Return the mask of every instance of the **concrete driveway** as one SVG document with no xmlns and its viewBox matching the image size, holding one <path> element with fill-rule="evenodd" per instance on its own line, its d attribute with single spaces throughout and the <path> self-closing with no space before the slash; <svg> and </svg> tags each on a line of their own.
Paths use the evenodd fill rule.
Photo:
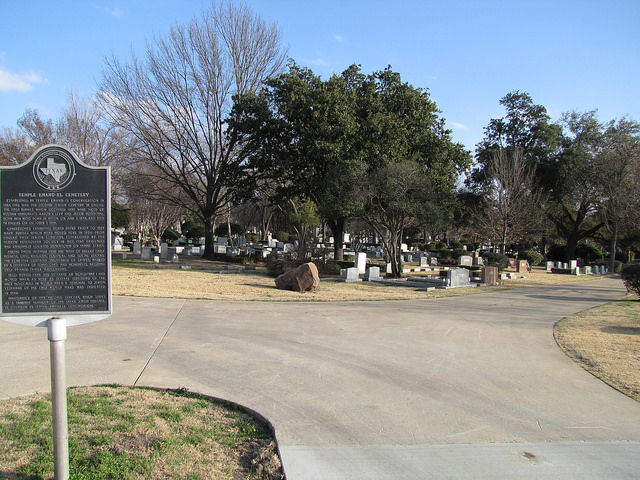
<svg viewBox="0 0 640 480">
<path fill-rule="evenodd" d="M 622 297 L 625 293 L 621 280 L 608 279 L 568 285 L 537 287 L 492 293 L 421 301 L 333 303 L 285 303 L 225 302 L 115 297 L 113 316 L 100 322 L 69 328 L 67 344 L 67 385 L 105 383 L 183 388 L 238 402 L 264 415 L 274 425 L 288 479 L 557 478 L 637 478 L 640 470 L 640 404 L 615 391 L 574 364 L 554 343 L 552 325 L 564 316 Z M 50 389 L 47 330 L 0 322 L 0 398 Z"/>
</svg>

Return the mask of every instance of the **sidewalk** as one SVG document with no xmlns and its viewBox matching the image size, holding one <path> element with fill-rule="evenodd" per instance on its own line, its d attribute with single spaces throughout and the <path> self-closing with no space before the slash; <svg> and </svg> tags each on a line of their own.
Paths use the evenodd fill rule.
<svg viewBox="0 0 640 480">
<path fill-rule="evenodd" d="M 481 478 L 615 478 L 636 478 L 640 467 L 640 404 L 613 390 L 578 367 L 559 350 L 552 336 L 552 325 L 562 317 L 621 297 L 625 291 L 620 280 L 604 280 L 570 285 L 530 288 L 477 295 L 421 301 L 332 303 L 281 303 L 190 301 L 171 299 L 114 298 L 114 314 L 107 320 L 69 328 L 67 344 L 67 385 L 108 383 L 188 389 L 240 403 L 266 416 L 274 426 L 288 479 Z M 47 330 L 0 322 L 0 398 L 50 390 Z"/>
</svg>

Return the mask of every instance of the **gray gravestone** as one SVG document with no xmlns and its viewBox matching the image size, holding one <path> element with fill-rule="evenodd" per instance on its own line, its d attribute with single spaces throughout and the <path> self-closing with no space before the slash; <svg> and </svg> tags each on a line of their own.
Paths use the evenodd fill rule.
<svg viewBox="0 0 640 480">
<path fill-rule="evenodd" d="M 473 261 L 472 257 L 467 255 L 462 255 L 464 256 L 460 256 L 458 260 L 458 264 L 462 266 L 471 266 L 473 265 Z"/>
<path fill-rule="evenodd" d="M 355 267 L 349 267 L 351 268 L 344 269 L 342 273 L 342 278 L 341 276 L 340 281 L 347 282 L 356 282 L 361 281 L 358 269 Z"/>
<path fill-rule="evenodd" d="M 376 266 L 371 266 L 366 269 L 366 271 L 364 277 L 364 281 L 373 281 L 382 280 L 382 277 L 380 275 L 380 268 Z"/>
<path fill-rule="evenodd" d="M 462 268 L 455 268 L 447 271 L 447 275 L 446 286 L 452 288 L 459 287 L 463 287 L 470 286 L 469 270 Z"/>
</svg>

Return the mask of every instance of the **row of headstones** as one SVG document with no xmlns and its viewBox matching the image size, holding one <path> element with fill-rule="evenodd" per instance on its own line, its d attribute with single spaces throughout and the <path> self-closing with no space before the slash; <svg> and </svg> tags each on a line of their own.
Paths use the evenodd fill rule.
<svg viewBox="0 0 640 480">
<path fill-rule="evenodd" d="M 576 275 L 580 275 L 583 273 L 587 275 L 592 274 L 604 274 L 608 273 L 608 267 L 605 265 L 585 266 L 581 269 L 578 265 L 576 260 L 572 260 L 568 263 L 562 262 L 554 262 L 550 261 L 546 262 L 546 270 L 551 271 L 554 269 L 570 270 L 572 274 Z"/>
<path fill-rule="evenodd" d="M 358 267 L 352 267 L 342 270 L 340 281 L 347 282 L 372 281 L 382 281 L 383 279 L 380 275 L 380 268 L 376 266 L 369 266 L 365 272 L 363 278 L 360 278 L 360 272 Z M 443 286 L 448 287 L 466 287 L 471 286 L 469 270 L 465 268 L 454 268 L 447 270 L 447 278 L 443 280 Z M 498 267 L 484 267 L 481 272 L 481 283 L 489 285 L 496 285 L 499 283 L 498 278 Z"/>
<path fill-rule="evenodd" d="M 418 258 L 420 267 L 438 266 L 438 259 L 434 256 L 425 253 L 423 254 L 403 254 L 402 257 L 404 262 L 412 262 Z M 458 260 L 458 265 L 463 266 L 482 266 L 484 265 L 482 257 L 460 256 Z M 359 269 L 357 270 L 361 273 L 365 272 L 366 268 L 367 254 L 363 252 L 359 252 L 355 254 L 354 266 Z"/>
</svg>

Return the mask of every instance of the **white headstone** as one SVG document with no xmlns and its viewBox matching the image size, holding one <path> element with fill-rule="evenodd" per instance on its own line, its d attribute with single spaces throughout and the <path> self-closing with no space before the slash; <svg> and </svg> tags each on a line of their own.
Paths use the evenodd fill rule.
<svg viewBox="0 0 640 480">
<path fill-rule="evenodd" d="M 359 252 L 355 254 L 355 258 L 354 265 L 356 267 L 360 273 L 364 273 L 366 270 L 367 256 L 365 252 Z"/>
<path fill-rule="evenodd" d="M 141 248 L 141 259 L 144 260 L 150 260 L 151 258 L 151 248 L 147 246 Z"/>
</svg>

